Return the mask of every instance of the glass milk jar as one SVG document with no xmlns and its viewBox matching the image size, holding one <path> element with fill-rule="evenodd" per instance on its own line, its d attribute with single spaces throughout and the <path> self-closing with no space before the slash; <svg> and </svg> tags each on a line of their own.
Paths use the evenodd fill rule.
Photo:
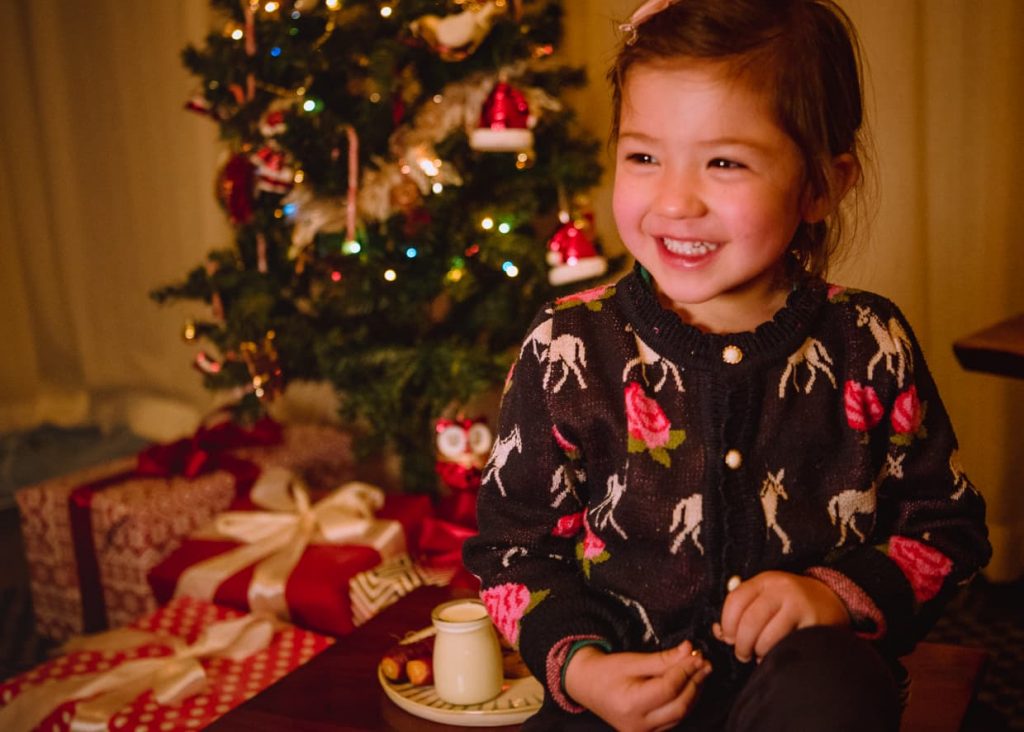
<svg viewBox="0 0 1024 732">
<path fill-rule="evenodd" d="M 460 599 L 441 604 L 432 611 L 432 622 L 437 632 L 433 654 L 433 668 L 435 691 L 441 699 L 452 704 L 463 705 L 478 704 L 492 699 L 502 691 L 503 673 L 501 649 L 492 623 L 482 602 L 474 599 Z"/>
</svg>

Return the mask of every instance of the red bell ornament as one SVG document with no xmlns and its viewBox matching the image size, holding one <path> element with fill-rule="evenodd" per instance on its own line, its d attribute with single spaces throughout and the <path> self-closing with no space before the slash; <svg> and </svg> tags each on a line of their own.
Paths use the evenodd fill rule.
<svg viewBox="0 0 1024 732">
<path fill-rule="evenodd" d="M 478 127 L 471 132 L 469 142 L 473 149 L 486 152 L 514 152 L 530 150 L 533 146 L 533 134 L 530 128 L 532 121 L 526 99 L 520 91 L 505 81 L 499 81 L 491 92 L 483 106 Z"/>
<path fill-rule="evenodd" d="M 228 213 L 231 223 L 235 225 L 245 225 L 251 220 L 253 213 L 254 181 L 254 166 L 245 154 L 239 153 L 231 157 L 221 170 L 217 177 L 215 187 L 217 199 Z"/>
</svg>

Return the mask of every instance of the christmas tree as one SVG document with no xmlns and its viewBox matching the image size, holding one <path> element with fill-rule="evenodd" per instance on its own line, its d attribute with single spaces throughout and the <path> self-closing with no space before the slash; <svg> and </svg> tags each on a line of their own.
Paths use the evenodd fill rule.
<svg viewBox="0 0 1024 732">
<path fill-rule="evenodd" d="M 252 416 L 293 380 L 327 380 L 338 390 L 343 420 L 362 436 L 364 450 L 389 445 L 402 460 L 403 489 L 424 492 L 435 488 L 433 420 L 454 416 L 472 397 L 501 384 L 532 316 L 544 301 L 605 272 L 581 196 L 600 179 L 599 143 L 582 132 L 559 95 L 584 83 L 582 71 L 554 60 L 562 23 L 561 3 L 548 0 L 261 0 L 211 0 L 225 22 L 198 45 L 183 50 L 184 63 L 202 84 L 187 106 L 217 123 L 227 150 L 215 187 L 236 234 L 232 246 L 214 251 L 183 280 L 152 292 L 156 301 L 197 300 L 209 304 L 207 318 L 186 322 L 185 339 L 205 343 L 194 359 L 208 389 L 236 391 L 238 412 Z"/>
</svg>

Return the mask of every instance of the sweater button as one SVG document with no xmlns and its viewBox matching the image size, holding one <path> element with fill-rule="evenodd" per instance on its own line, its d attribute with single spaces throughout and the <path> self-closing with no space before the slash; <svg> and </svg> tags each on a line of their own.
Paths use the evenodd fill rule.
<svg viewBox="0 0 1024 732">
<path fill-rule="evenodd" d="M 743 360 L 744 355 L 741 349 L 735 345 L 727 345 L 722 351 L 722 360 L 726 363 L 732 365 L 738 364 Z"/>
<path fill-rule="evenodd" d="M 727 592 L 732 592 L 741 584 L 742 580 L 739 575 L 732 575 L 727 581 L 726 586 Z"/>
<path fill-rule="evenodd" d="M 742 464 L 742 455 L 740 451 L 736 449 L 731 449 L 726 452 L 724 459 L 726 466 L 733 470 L 736 470 L 740 468 Z"/>
</svg>

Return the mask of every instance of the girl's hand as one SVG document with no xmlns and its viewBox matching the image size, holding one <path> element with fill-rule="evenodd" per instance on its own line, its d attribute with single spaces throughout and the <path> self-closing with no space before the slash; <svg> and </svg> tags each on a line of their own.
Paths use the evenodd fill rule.
<svg viewBox="0 0 1024 732">
<path fill-rule="evenodd" d="M 573 700 L 592 711 L 620 732 L 651 732 L 671 728 L 686 716 L 696 700 L 700 686 L 711 670 L 710 664 L 699 655 L 692 655 L 692 646 L 688 640 L 677 647 L 654 653 L 607 653 L 593 646 L 584 647 L 574 654 L 566 670 L 565 689 Z"/>
<path fill-rule="evenodd" d="M 714 624 L 713 631 L 718 639 L 734 646 L 735 655 L 742 662 L 762 658 L 783 638 L 796 629 L 817 625 L 849 626 L 851 621 L 845 605 L 827 585 L 810 577 L 778 571 L 765 571 L 739 584 L 725 599 L 720 624 Z"/>
</svg>

